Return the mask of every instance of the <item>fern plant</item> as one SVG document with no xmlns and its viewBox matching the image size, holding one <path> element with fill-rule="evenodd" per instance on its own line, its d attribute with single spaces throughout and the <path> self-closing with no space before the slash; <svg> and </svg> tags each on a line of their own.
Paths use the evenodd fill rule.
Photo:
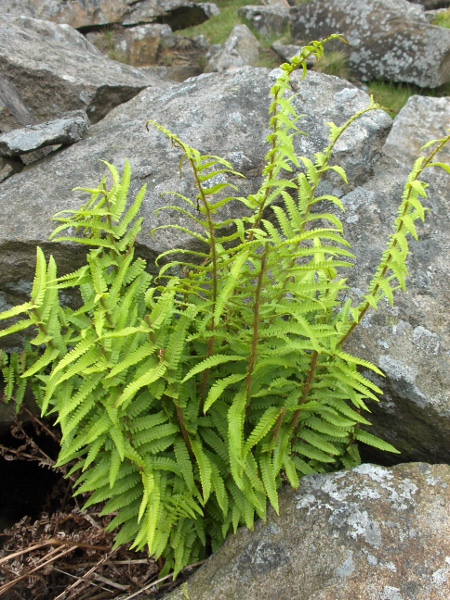
<svg viewBox="0 0 450 600">
<path fill-rule="evenodd" d="M 382 375 L 377 367 L 344 351 L 343 344 L 370 308 L 376 309 L 383 298 L 394 302 L 394 291 L 405 286 L 409 236 L 417 238 L 415 222 L 426 217 L 420 198 L 426 198 L 426 184 L 419 178 L 432 165 L 450 169 L 435 158 L 450 136 L 437 141 L 429 157 L 419 157 L 406 184 L 394 230 L 367 292 L 358 306 L 342 299 L 347 285 L 341 271 L 351 267 L 353 258 L 335 209 L 344 210 L 338 197 L 318 194 L 319 184 L 331 170 L 347 180 L 342 168 L 331 163 L 334 145 L 357 118 L 380 107 L 373 102 L 340 127 L 330 123 L 330 144 L 312 159 L 296 155 L 293 142 L 299 117 L 293 107 L 290 76 L 312 54 L 321 57 L 324 42 L 314 42 L 289 64 L 285 64 L 271 94 L 269 146 L 261 189 L 247 197 L 226 195 L 237 190 L 226 179 L 240 176 L 225 159 L 201 154 L 162 126 L 149 121 L 178 148 L 194 173 L 196 199 L 176 194 L 183 204 L 166 207 L 183 214 L 192 224 L 192 228 L 169 224 L 199 241 L 196 249 L 169 250 L 158 257 L 159 273 L 155 280 L 146 270 L 145 261 L 134 255 L 134 244 L 143 222 L 138 215 L 146 190 L 142 188 L 132 203 L 127 200 L 131 174 L 128 162 L 121 178 L 115 166 L 107 164 L 113 180 L 111 190 L 104 179 L 83 208 L 58 214 L 53 240 L 85 245 L 88 250 L 86 266 L 59 278 L 54 259 L 37 250 L 36 272 L 30 301 L 0 314 L 0 320 L 14 319 L 0 337 L 31 329 L 38 332 L 21 355 L 1 355 L 7 396 L 20 402 L 27 382 L 31 383 L 43 414 L 55 415 L 63 433 L 58 465 L 75 461 L 70 473 L 78 478 L 77 494 L 90 493 L 86 506 L 104 502 L 103 514 L 115 514 L 109 529 L 119 529 L 115 544 L 131 543 L 164 561 L 164 572 L 179 570 L 221 546 L 228 533 L 243 525 L 252 528 L 256 517 L 265 519 L 268 503 L 278 512 L 278 492 L 284 480 L 296 488 L 302 476 L 357 465 L 359 441 L 393 453 L 395 448 L 361 428 L 370 424 L 363 415 L 370 400 L 377 400 L 380 389 L 359 371 L 359 366 Z M 246 207 L 247 217 L 221 220 L 219 211 L 233 201 Z M 79 290 L 81 308 L 62 307 L 59 294 L 67 288 Z"/>
</svg>

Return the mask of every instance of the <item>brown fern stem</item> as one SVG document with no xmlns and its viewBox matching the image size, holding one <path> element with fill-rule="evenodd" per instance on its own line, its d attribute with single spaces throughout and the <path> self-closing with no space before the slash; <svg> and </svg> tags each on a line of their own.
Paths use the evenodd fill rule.
<svg viewBox="0 0 450 600">
<path fill-rule="evenodd" d="M 257 285 L 255 293 L 255 299 L 253 308 L 254 312 L 253 329 L 251 348 L 251 352 L 249 360 L 248 373 L 246 379 L 246 406 L 248 409 L 250 398 L 251 386 L 257 355 L 259 336 L 260 317 L 261 297 L 263 286 L 263 282 L 266 269 L 269 250 L 269 246 L 266 242 L 261 262 L 260 271 L 258 277 Z"/>
<path fill-rule="evenodd" d="M 191 459 L 195 460 L 195 455 L 193 451 L 192 446 L 190 439 L 189 434 L 185 426 L 185 421 L 183 411 L 181 407 L 175 404 L 176 413 L 181 432 L 187 448 L 189 452 Z"/>
<path fill-rule="evenodd" d="M 318 363 L 319 353 L 315 350 L 312 355 L 310 368 L 308 376 L 302 389 L 302 395 L 299 404 L 301 406 L 307 402 L 317 369 Z M 292 430 L 295 431 L 300 417 L 302 412 L 302 408 L 300 408 L 295 411 L 293 418 L 292 426 Z"/>
<path fill-rule="evenodd" d="M 275 427 L 273 431 L 273 445 L 275 445 L 279 436 L 281 429 L 286 413 L 286 409 L 283 408 L 281 411 L 276 423 Z"/>
</svg>

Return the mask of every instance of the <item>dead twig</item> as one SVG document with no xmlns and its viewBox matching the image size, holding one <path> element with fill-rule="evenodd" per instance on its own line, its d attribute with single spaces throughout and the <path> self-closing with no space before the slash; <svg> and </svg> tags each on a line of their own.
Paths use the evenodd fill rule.
<svg viewBox="0 0 450 600">
<path fill-rule="evenodd" d="M 35 545 L 29 547 L 21 551 L 12 554 L 0 559 L 0 566 L 4 563 L 9 561 L 17 557 L 41 548 L 48 546 L 72 546 L 76 548 L 82 548 L 103 551 L 108 551 L 110 548 L 103 546 L 95 546 L 83 543 L 78 543 L 67 540 L 61 540 L 57 538 L 50 538 L 50 539 Z"/>
<path fill-rule="evenodd" d="M 57 596 L 54 600 L 64 600 L 69 597 L 67 593 L 71 593 L 74 590 L 80 585 L 84 585 L 81 591 L 89 585 L 96 585 L 86 579 L 95 572 L 98 567 L 105 563 L 108 558 L 108 554 L 99 561 L 86 573 L 81 578 L 77 578 L 77 581 L 72 584 L 65 589 L 61 594 Z"/>
<path fill-rule="evenodd" d="M 127 600 L 131 600 L 137 597 L 142 593 L 163 582 L 172 577 L 173 578 L 174 573 L 170 573 L 164 577 L 159 579 L 156 581 L 148 584 L 144 587 L 129 596 L 127 596 Z M 207 559 L 195 563 L 187 566 L 181 571 L 183 571 L 196 567 L 205 563 Z"/>
<path fill-rule="evenodd" d="M 50 558 L 24 574 L 7 583 L 0 587 L 0 596 L 7 591 L 15 586 L 19 582 L 54 562 L 73 551 L 76 549 L 76 546 L 69 548 L 65 550 L 56 549 L 49 554 Z"/>
</svg>

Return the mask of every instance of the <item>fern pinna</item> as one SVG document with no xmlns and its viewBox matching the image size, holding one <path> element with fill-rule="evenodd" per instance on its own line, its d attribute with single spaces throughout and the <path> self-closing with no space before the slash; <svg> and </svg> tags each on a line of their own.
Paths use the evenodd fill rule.
<svg viewBox="0 0 450 600">
<path fill-rule="evenodd" d="M 419 159 L 407 183 L 393 234 L 362 304 L 341 303 L 347 285 L 340 271 L 352 266 L 353 259 L 335 208 L 344 210 L 338 197 L 318 194 L 318 185 L 330 170 L 347 180 L 343 169 L 330 163 L 334 146 L 344 131 L 360 116 L 379 107 L 373 102 L 341 127 L 330 124 L 330 145 L 311 159 L 295 153 L 293 142 L 299 117 L 293 106 L 290 76 L 312 54 L 321 57 L 324 43 L 314 42 L 285 66 L 272 91 L 269 146 L 261 189 L 247 197 L 227 196 L 228 190 L 237 191 L 226 179 L 239 176 L 228 162 L 216 156 L 204 156 L 162 126 L 149 121 L 179 149 L 194 173 L 196 199 L 176 194 L 182 202 L 167 208 L 183 213 L 193 228 L 170 224 L 197 239 L 196 249 L 171 250 L 159 256 L 159 273 L 155 280 L 147 273 L 145 261 L 134 256 L 134 242 L 143 224 L 138 215 L 146 191 L 143 187 L 130 207 L 127 201 L 131 172 L 127 162 L 122 179 L 113 165 L 107 165 L 114 181 L 110 190 L 103 181 L 80 210 L 58 215 L 53 240 L 87 245 L 87 264 L 71 274 L 58 278 L 54 260 L 38 249 L 36 273 L 30 302 L 1 313 L 0 320 L 15 319 L 0 337 L 35 327 L 37 334 L 21 355 L 1 355 L 8 396 L 20 401 L 29 380 L 44 414 L 55 414 L 63 434 L 59 465 L 74 462 L 70 473 L 77 476 L 77 493 L 91 493 L 86 506 L 104 502 L 103 514 L 115 514 L 109 529 L 120 528 L 115 544 L 129 543 L 165 560 L 164 572 L 179 570 L 220 546 L 229 532 L 242 525 L 252 528 L 256 516 L 265 519 L 268 501 L 278 512 L 278 492 L 284 479 L 297 488 L 301 476 L 359 464 L 358 441 L 395 453 L 396 449 L 361 428 L 370 424 L 362 415 L 368 400 L 377 400 L 378 387 L 358 370 L 360 366 L 382 374 L 375 366 L 344 352 L 343 344 L 370 307 L 376 308 L 383 297 L 392 302 L 394 290 L 405 285 L 409 233 L 416 237 L 415 221 L 426 216 L 419 197 L 426 197 L 425 185 L 419 178 L 428 166 L 450 167 L 434 160 L 437 153 L 450 137 L 440 140 L 428 158 Z M 61 307 L 59 293 L 69 287 L 80 290 L 81 308 Z M 231 201 L 244 205 L 247 217 L 220 220 L 220 210 Z"/>
</svg>

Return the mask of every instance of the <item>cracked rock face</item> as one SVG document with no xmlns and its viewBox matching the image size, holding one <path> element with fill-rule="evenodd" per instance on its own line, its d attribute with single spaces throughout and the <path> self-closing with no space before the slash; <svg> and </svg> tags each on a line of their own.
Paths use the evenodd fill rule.
<svg viewBox="0 0 450 600">
<path fill-rule="evenodd" d="M 52 144 L 70 145 L 80 140 L 89 126 L 89 120 L 84 110 L 69 112 L 54 120 L 36 125 L 30 125 L 21 129 L 16 129 L 8 133 L 0 135 L 0 156 L 5 157 L 16 157 Z"/>
<path fill-rule="evenodd" d="M 232 31 L 228 39 L 222 48 L 215 54 L 211 58 L 206 65 L 205 72 L 222 72 L 231 69 L 254 64 L 258 59 L 261 46 L 256 38 L 246 25 L 236 25 Z"/>
<path fill-rule="evenodd" d="M 242 600 L 244 589 L 246 600 L 418 600 L 446 600 L 450 595 L 450 467 L 446 465 L 429 465 L 422 463 L 401 464 L 391 469 L 365 464 L 353 470 L 331 474 L 304 477 L 298 492 L 287 488 L 281 492 L 280 517 L 270 510 L 266 523 L 258 522 L 253 533 L 242 527 L 184 586 L 164 598 L 168 600 L 184 600 L 186 593 L 197 600 Z"/>
<path fill-rule="evenodd" d="M 342 33 L 349 43 L 349 47 L 339 44 L 338 48 L 348 54 L 351 67 L 362 80 L 380 79 L 398 82 L 412 83 L 421 87 L 437 87 L 450 81 L 450 30 L 430 25 L 420 5 L 410 3 L 406 0 L 374 0 L 370 2 L 363 0 L 314 0 L 304 5 L 292 8 L 290 15 L 291 32 L 294 38 L 307 42 L 312 39 L 319 39 L 337 32 Z"/>
<path fill-rule="evenodd" d="M 437 139 L 445 137 L 450 123 L 450 97 L 436 98 L 416 95 L 410 97 L 407 103 L 396 117 L 383 149 L 384 153 L 411 169 L 419 153 L 421 148 L 427 139 Z M 439 160 L 450 163 L 450 148 L 446 147 L 439 156 Z"/>
<path fill-rule="evenodd" d="M 159 80 L 143 73 L 138 69 L 107 59 L 77 31 L 68 25 L 61 25 L 37 19 L 4 15 L 0 22 L 0 72 L 12 82 L 26 107 L 31 110 L 37 122 L 47 120 L 69 111 L 81 109 L 86 110 L 91 122 L 97 122 L 115 106 L 129 100 L 143 89 L 151 85 L 162 86 Z M 2 115 L 0 119 L 0 130 L 8 131 L 20 125 Z"/>
<path fill-rule="evenodd" d="M 394 308 L 385 301 L 378 312 L 369 312 L 348 342 L 348 350 L 378 365 L 385 372 L 386 378 L 373 377 L 384 391 L 379 404 L 371 404 L 370 420 L 374 425 L 373 433 L 389 441 L 402 452 L 401 460 L 422 460 L 428 462 L 450 462 L 450 321 L 448 308 L 450 271 L 450 222 L 449 175 L 437 168 L 425 172 L 428 198 L 423 202 L 428 209 L 425 224 L 418 224 L 419 241 L 411 240 L 406 294 L 398 291 Z M 383 148 L 384 156 L 375 167 L 373 177 L 341 198 L 347 210 L 343 220 L 349 240 L 358 259 L 356 267 L 349 274 L 350 293 L 360 296 L 369 283 L 369 278 L 382 254 L 398 208 L 403 186 L 422 146 L 429 140 L 445 137 L 450 117 L 450 99 L 413 96 L 397 116 Z M 442 160 L 450 160 L 448 147 L 442 154 Z"/>
</svg>

